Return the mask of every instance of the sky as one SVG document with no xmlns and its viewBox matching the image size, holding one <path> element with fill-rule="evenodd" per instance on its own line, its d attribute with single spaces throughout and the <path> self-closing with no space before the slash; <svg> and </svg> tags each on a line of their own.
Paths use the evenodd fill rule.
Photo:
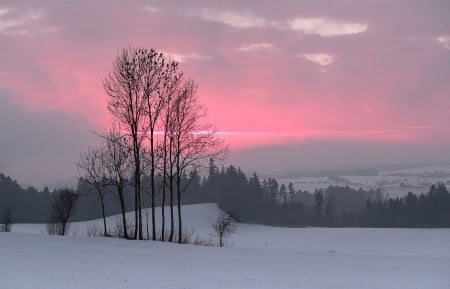
<svg viewBox="0 0 450 289">
<path fill-rule="evenodd" d="M 227 161 L 248 170 L 285 170 L 291 168 L 326 167 L 332 164 L 337 167 L 352 164 L 410 163 L 450 159 L 450 2 L 446 0 L 399 0 L 395 1 L 355 0 L 259 1 L 129 1 L 119 0 L 79 1 L 10 1 L 0 0 L 0 162 L 0 170 L 21 181 L 33 184 L 62 180 L 77 175 L 75 164 L 81 152 L 98 142 L 94 132 L 105 130 L 110 122 L 102 80 L 111 69 L 113 60 L 121 48 L 128 46 L 155 48 L 179 61 L 184 72 L 198 83 L 199 100 L 208 108 L 208 121 L 214 124 L 232 150 Z"/>
</svg>

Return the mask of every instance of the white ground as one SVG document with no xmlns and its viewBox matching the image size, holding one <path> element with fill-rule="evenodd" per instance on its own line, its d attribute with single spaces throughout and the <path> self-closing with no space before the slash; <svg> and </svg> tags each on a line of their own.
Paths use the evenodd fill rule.
<svg viewBox="0 0 450 289">
<path fill-rule="evenodd" d="M 14 225 L 12 233 L 0 233 L 0 289 L 36 289 L 105 288 L 109 289 L 128 288 L 263 288 L 340 288 L 344 289 L 361 288 L 367 289 L 374 288 L 450 288 L 450 229 L 336 229 L 314 228 L 286 229 L 255 225 L 240 225 L 238 230 L 229 241 L 230 247 L 223 248 L 173 244 L 147 241 L 128 241 L 119 239 L 83 236 L 87 228 L 98 221 L 73 224 L 77 236 L 68 237 L 46 236 L 44 225 Z M 195 228 L 195 232 L 207 238 L 210 231 L 208 221 L 220 211 L 214 204 L 183 206 L 187 228 Z M 110 224 L 115 223 L 115 217 L 109 219 Z"/>
</svg>

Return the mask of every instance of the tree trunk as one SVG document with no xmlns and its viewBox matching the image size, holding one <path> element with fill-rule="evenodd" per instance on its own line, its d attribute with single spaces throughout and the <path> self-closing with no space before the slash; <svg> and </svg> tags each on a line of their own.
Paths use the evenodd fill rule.
<svg viewBox="0 0 450 289">
<path fill-rule="evenodd" d="M 165 208 L 166 188 L 166 167 L 165 169 L 166 163 L 166 156 L 164 156 L 163 167 L 163 174 L 162 191 L 162 195 L 161 214 L 162 219 L 161 228 L 161 241 L 165 241 Z"/>
<path fill-rule="evenodd" d="M 154 133 L 153 129 L 151 129 L 150 134 L 150 141 L 151 161 L 151 191 L 152 205 L 151 203 L 152 209 L 152 240 L 156 240 L 156 232 L 155 211 L 155 168 L 154 147 Z"/>
<path fill-rule="evenodd" d="M 100 198 L 102 211 L 102 215 L 104 228 L 104 235 L 105 237 L 108 236 L 106 222 L 105 210 L 104 201 L 104 197 L 102 193 L 100 193 Z"/>
<path fill-rule="evenodd" d="M 169 165 L 170 163 L 169 172 L 169 181 L 170 201 L 170 214 L 171 222 L 170 231 L 169 242 L 173 242 L 174 232 L 174 212 L 173 208 L 174 202 L 174 190 L 173 185 L 174 179 L 173 170 L 172 147 L 172 143 L 173 139 L 171 139 L 169 146 Z"/>
<path fill-rule="evenodd" d="M 178 133 L 177 140 L 177 145 L 175 154 L 176 154 L 176 170 L 177 198 L 178 220 L 178 243 L 182 243 L 182 227 L 181 206 L 181 186 L 182 170 L 180 161 L 181 153 L 181 145 L 180 136 Z"/>
<path fill-rule="evenodd" d="M 177 200 L 178 218 L 178 243 L 182 243 L 182 226 L 181 207 L 181 176 L 177 171 Z"/>
<path fill-rule="evenodd" d="M 144 239 L 143 236 L 142 217 L 142 209 L 141 192 L 140 188 L 141 184 L 140 179 L 138 176 L 139 179 L 137 183 L 138 188 L 138 207 L 139 227 L 138 225 L 139 233 L 139 240 L 143 240 Z"/>
<path fill-rule="evenodd" d="M 173 207 L 174 203 L 173 184 L 173 176 L 170 176 L 169 191 L 170 189 L 170 210 L 171 224 L 170 231 L 169 242 L 173 242 L 174 230 L 174 211 Z M 172 172 L 171 173 L 172 175 Z"/>
<path fill-rule="evenodd" d="M 137 199 L 138 194 L 137 193 L 135 189 L 135 192 L 135 222 L 133 239 L 136 239 L 137 241 L 138 225 L 138 211 L 137 213 L 138 207 L 138 197 Z M 136 187 L 136 182 L 135 185 Z"/>
<path fill-rule="evenodd" d="M 125 203 L 123 194 L 123 190 L 122 188 L 118 188 L 118 191 L 120 203 L 122 216 L 123 232 L 124 236 L 122 236 L 126 239 L 129 239 L 127 228 L 126 215 L 125 207 Z"/>
<path fill-rule="evenodd" d="M 148 241 L 150 239 L 149 232 L 149 222 L 148 217 L 148 213 L 146 210 L 146 229 L 147 237 Z"/>
<path fill-rule="evenodd" d="M 165 211 L 166 191 L 166 184 L 167 178 L 166 180 L 167 168 L 167 129 L 168 125 L 167 124 L 167 119 L 166 121 L 166 126 L 164 134 L 163 147 L 163 173 L 162 190 L 162 194 L 161 215 L 162 219 L 161 228 L 161 241 L 165 241 Z"/>
<path fill-rule="evenodd" d="M 139 239 L 142 240 L 142 218 L 141 213 L 140 186 L 140 163 L 139 148 L 137 142 L 138 142 L 137 137 L 137 131 L 136 134 L 132 137 L 134 137 L 133 143 L 134 141 L 134 152 L 135 170 L 134 174 L 135 194 L 135 227 L 134 238 L 136 241 L 139 237 Z"/>
</svg>

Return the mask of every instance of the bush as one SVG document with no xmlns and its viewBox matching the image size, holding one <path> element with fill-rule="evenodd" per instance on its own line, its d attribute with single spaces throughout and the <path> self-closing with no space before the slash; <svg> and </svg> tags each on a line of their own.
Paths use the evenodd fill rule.
<svg viewBox="0 0 450 289">
<path fill-rule="evenodd" d="M 222 213 L 217 216 L 214 220 L 210 221 L 210 224 L 213 230 L 213 234 L 217 239 L 217 243 L 219 247 L 223 247 L 225 239 L 229 237 L 230 235 L 236 231 L 237 227 L 236 223 L 235 222 L 231 216 L 225 213 Z"/>
<path fill-rule="evenodd" d="M 92 224 L 88 226 L 86 230 L 86 235 L 90 237 L 97 237 L 101 235 L 100 230 L 96 224 Z"/>
<path fill-rule="evenodd" d="M 47 230 L 50 235 L 68 235 L 69 229 L 70 224 L 68 222 L 75 212 L 75 206 L 78 199 L 78 194 L 72 190 L 66 188 L 61 190 L 57 191 L 51 206 L 52 209 L 50 222 L 47 226 Z"/>
<path fill-rule="evenodd" d="M 123 223 L 121 217 L 117 217 L 115 225 L 112 229 L 109 236 L 115 237 L 124 238 L 124 228 Z M 127 232 L 129 237 L 132 238 L 133 235 L 134 237 L 134 223 L 131 222 L 127 220 Z"/>
<path fill-rule="evenodd" d="M 185 227 L 182 231 L 182 238 L 181 243 L 184 244 L 188 244 L 206 246 L 214 246 L 214 244 L 211 239 L 205 239 L 200 236 L 201 235 L 195 235 L 194 237 L 194 229 L 187 230 Z M 175 236 L 173 241 L 174 243 L 178 243 L 178 241 L 177 236 Z"/>
<path fill-rule="evenodd" d="M 70 225 L 68 224 L 63 225 L 62 223 L 51 223 L 51 222 L 47 224 L 47 233 L 50 235 L 68 235 L 69 229 L 70 229 Z"/>
<path fill-rule="evenodd" d="M 0 225 L 0 232 L 10 232 L 12 228 L 12 225 L 14 222 L 12 214 L 12 210 L 9 208 L 8 208 L 3 211 L 3 212 Z"/>
</svg>

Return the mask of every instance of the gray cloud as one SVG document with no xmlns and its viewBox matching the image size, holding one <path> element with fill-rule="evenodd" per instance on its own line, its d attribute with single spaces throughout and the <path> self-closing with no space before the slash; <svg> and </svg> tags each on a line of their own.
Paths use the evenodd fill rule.
<svg viewBox="0 0 450 289">
<path fill-rule="evenodd" d="M 96 142 L 95 137 L 92 133 L 93 126 L 82 119 L 70 116 L 61 111 L 37 112 L 28 111 L 10 102 L 5 93 L 0 91 L 0 169 L 14 177 L 24 182 L 37 184 L 76 176 L 75 163 L 81 151 Z"/>
<path fill-rule="evenodd" d="M 371 141 L 351 140 L 310 140 L 305 142 L 282 145 L 276 145 L 253 148 L 232 152 L 227 162 L 238 165 L 246 171 L 282 173 L 293 172 L 308 172 L 322 170 L 331 170 L 365 168 L 374 168 L 383 169 L 390 165 L 409 164 L 444 163 L 450 163 L 450 149 L 449 145 L 431 144 L 399 143 L 384 144 Z"/>
</svg>

